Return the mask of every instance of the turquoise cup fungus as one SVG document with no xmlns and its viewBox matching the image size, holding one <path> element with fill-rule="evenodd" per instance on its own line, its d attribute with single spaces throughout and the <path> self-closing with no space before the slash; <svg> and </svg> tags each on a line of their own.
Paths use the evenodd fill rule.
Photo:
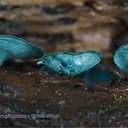
<svg viewBox="0 0 128 128">
<path fill-rule="evenodd" d="M 43 52 L 40 48 L 35 45 L 32 44 L 20 38 L 13 36 L 5 35 L 1 35 L 0 38 L 0 66 L 2 66 L 2 64 L 6 61 L 11 59 L 11 60 L 15 59 L 24 60 L 22 61 L 27 61 L 31 59 L 38 58 L 42 57 L 44 53 Z"/>
<path fill-rule="evenodd" d="M 41 58 L 41 60 L 36 64 L 42 64 L 46 66 L 50 69 L 61 75 L 68 76 L 75 76 L 94 67 L 96 65 L 101 61 L 101 57 L 99 53 L 94 51 L 93 51 L 89 50 L 91 51 L 75 52 L 77 53 L 67 52 L 61 52 L 45 55 Z"/>
<path fill-rule="evenodd" d="M 113 59 L 115 63 L 117 66 L 118 67 L 125 72 L 127 72 L 128 74 L 128 44 L 124 45 L 123 45 L 118 48 L 115 52 Z"/>
</svg>

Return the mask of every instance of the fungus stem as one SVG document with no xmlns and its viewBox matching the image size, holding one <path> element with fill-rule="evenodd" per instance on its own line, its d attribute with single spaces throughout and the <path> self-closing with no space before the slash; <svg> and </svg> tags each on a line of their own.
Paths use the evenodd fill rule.
<svg viewBox="0 0 128 128">
<path fill-rule="evenodd" d="M 4 62 L 9 58 L 9 53 L 7 53 L 3 51 L 2 51 L 0 55 L 0 68 Z M 11 55 L 10 54 L 10 56 L 11 56 Z"/>
<path fill-rule="evenodd" d="M 36 63 L 38 64 L 36 65 L 40 65 L 43 64 L 42 61 L 40 61 Z"/>
</svg>

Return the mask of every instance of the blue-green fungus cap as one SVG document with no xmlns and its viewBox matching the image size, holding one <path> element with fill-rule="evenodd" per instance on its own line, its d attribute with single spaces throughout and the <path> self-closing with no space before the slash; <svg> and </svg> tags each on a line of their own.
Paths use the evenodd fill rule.
<svg viewBox="0 0 128 128">
<path fill-rule="evenodd" d="M 128 43 L 127 45 L 123 45 L 117 49 L 114 55 L 114 58 L 113 58 L 116 65 L 122 70 L 126 72 L 128 72 Z"/>
<path fill-rule="evenodd" d="M 25 61 L 32 59 L 38 58 L 42 57 L 44 53 L 43 52 L 40 48 L 35 45 L 32 44 L 20 38 L 13 36 L 5 35 L 1 35 L 0 38 L 0 67 L 6 60 L 13 59 L 19 59 Z"/>
<path fill-rule="evenodd" d="M 94 51 L 89 50 L 91 51 L 78 52 L 74 53 L 70 52 L 60 52 L 46 55 L 45 54 L 42 58 L 37 64 L 44 64 L 46 66 L 59 74 L 61 74 L 65 76 L 75 76 L 79 74 L 92 68 L 101 61 L 101 57 L 99 53 Z"/>
</svg>

